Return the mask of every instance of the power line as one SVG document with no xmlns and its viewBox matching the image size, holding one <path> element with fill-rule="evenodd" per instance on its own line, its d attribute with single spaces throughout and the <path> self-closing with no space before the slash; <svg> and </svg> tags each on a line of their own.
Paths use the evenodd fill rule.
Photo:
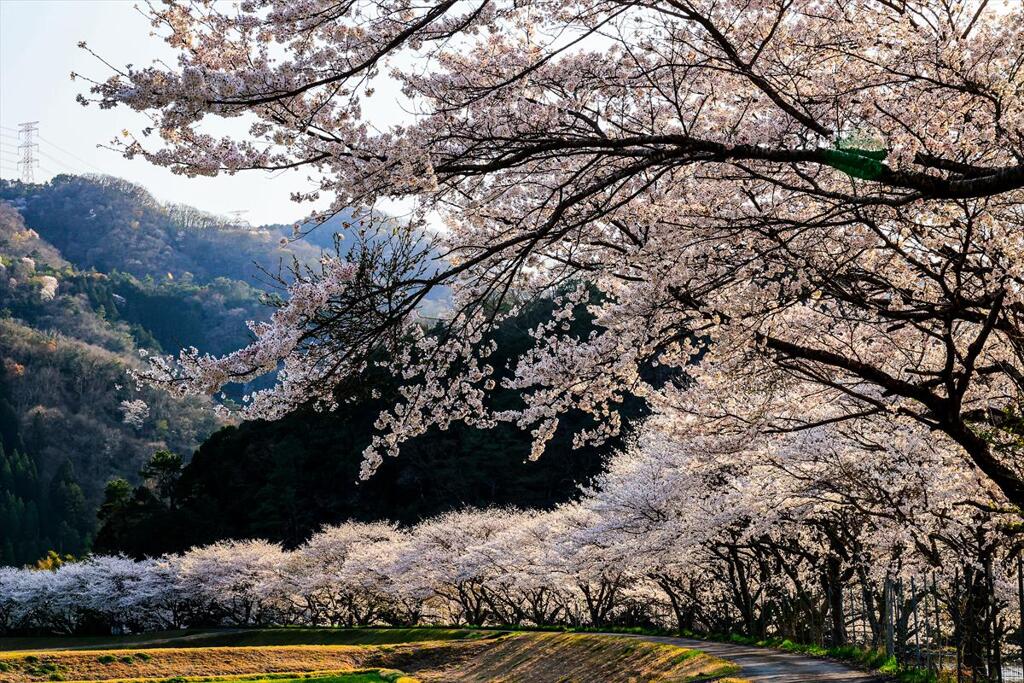
<svg viewBox="0 0 1024 683">
<path fill-rule="evenodd" d="M 102 169 L 72 152 L 41 136 L 38 138 L 44 143 L 67 156 L 70 157 L 102 174 L 111 175 Z"/>
<path fill-rule="evenodd" d="M 77 169 L 69 164 L 66 163 L 59 159 L 52 156 L 44 151 L 40 150 L 39 154 L 43 157 L 68 170 L 73 173 L 77 173 Z"/>
<path fill-rule="evenodd" d="M 106 175 L 112 175 L 108 172 L 73 152 L 42 136 L 35 131 L 35 139 L 43 143 L 56 152 L 70 159 L 74 159 L 74 164 L 63 161 L 53 156 L 37 150 L 39 154 L 45 156 L 63 167 L 75 172 L 89 172 L 83 169 L 91 169 L 91 171 Z M 15 133 L 19 133 L 19 131 L 8 126 L 4 126 L 0 125 L 0 130 Z M 13 140 L 20 139 L 12 135 L 4 133 L 0 134 Z"/>
</svg>

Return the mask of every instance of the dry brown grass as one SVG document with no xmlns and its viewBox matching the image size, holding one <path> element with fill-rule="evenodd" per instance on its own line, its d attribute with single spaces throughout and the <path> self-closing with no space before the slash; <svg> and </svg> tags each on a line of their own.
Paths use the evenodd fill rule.
<svg viewBox="0 0 1024 683">
<path fill-rule="evenodd" d="M 576 634 L 535 633 L 510 636 L 498 641 L 472 658 L 438 671 L 411 671 L 424 681 L 444 681 L 454 683 L 538 683 L 542 682 L 561 683 L 676 683 L 706 681 L 742 683 L 740 679 L 727 677 L 740 671 L 738 666 L 706 654 L 672 645 L 610 636 Z"/>
<path fill-rule="evenodd" d="M 704 681 L 743 683 L 727 676 L 735 674 L 739 668 L 723 660 L 677 646 L 609 636 L 547 633 L 520 633 L 489 640 L 463 641 L 436 641 L 387 645 L 309 645 L 128 649 L 18 652 L 0 653 L 0 683 L 26 683 L 52 680 L 75 681 L 111 681 L 129 679 L 154 679 L 284 673 L 338 672 L 372 668 L 400 669 L 425 682 L 466 683 L 676 683 Z"/>
<path fill-rule="evenodd" d="M 183 677 L 288 672 L 339 671 L 362 668 L 389 667 L 391 661 L 411 661 L 417 659 L 433 664 L 446 657 L 442 650 L 457 650 L 464 645 L 472 647 L 477 643 L 447 643 L 438 641 L 412 644 L 374 646 L 302 646 L 223 647 L 97 650 L 0 653 L 0 677 L 1 683 L 22 683 L 53 680 L 54 673 L 64 681 L 91 681 L 119 679 Z"/>
</svg>

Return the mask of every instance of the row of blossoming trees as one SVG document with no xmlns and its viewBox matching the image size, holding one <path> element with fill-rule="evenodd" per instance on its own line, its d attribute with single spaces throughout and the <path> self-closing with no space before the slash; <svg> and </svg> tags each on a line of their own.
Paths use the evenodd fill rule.
<svg viewBox="0 0 1024 683">
<path fill-rule="evenodd" d="M 52 570 L 0 569 L 0 628 L 13 632 L 86 632 L 115 627 L 137 630 L 190 626 L 302 624 L 318 626 L 433 623 L 487 625 L 657 626 L 687 631 L 787 637 L 807 642 L 888 646 L 915 660 L 922 656 L 913 646 L 938 648 L 938 631 L 975 666 L 990 666 L 996 642 L 1015 627 L 1017 615 L 1016 571 L 1004 538 L 991 530 L 992 517 L 934 494 L 934 478 L 945 478 L 950 489 L 977 486 L 949 469 L 949 458 L 914 437 L 882 456 L 826 448 L 828 433 L 788 444 L 767 444 L 738 433 L 731 449 L 698 435 L 669 437 L 648 432 L 644 441 L 618 456 L 581 501 L 547 512 L 492 510 L 453 512 L 403 530 L 387 524 L 349 523 L 326 528 L 292 552 L 265 541 L 230 541 L 145 561 L 103 555 Z M 885 477 L 880 462 L 907 452 L 929 461 L 928 472 L 897 465 Z M 836 476 L 829 482 L 800 476 L 800 466 L 813 467 L 821 456 L 831 458 Z M 779 448 L 792 450 L 781 464 Z"/>
</svg>

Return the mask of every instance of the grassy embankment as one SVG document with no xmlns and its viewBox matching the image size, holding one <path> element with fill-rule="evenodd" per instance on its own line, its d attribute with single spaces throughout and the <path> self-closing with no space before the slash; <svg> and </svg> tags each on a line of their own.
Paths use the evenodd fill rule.
<svg viewBox="0 0 1024 683">
<path fill-rule="evenodd" d="M 384 670 L 366 670 L 327 675 L 313 675 L 295 676 L 288 674 L 281 676 L 264 676 L 237 678 L 220 678 L 200 679 L 204 681 L 210 681 L 214 683 L 418 683 L 416 679 L 406 676 L 400 672 Z M 159 683 L 180 683 L 190 681 L 183 678 L 173 678 Z"/>
<path fill-rule="evenodd" d="M 520 683 L 603 681 L 607 683 L 733 681 L 739 667 L 695 650 L 610 636 L 558 633 L 502 633 L 457 629 L 277 629 L 267 630 L 166 634 L 157 645 L 134 639 L 106 649 L 42 649 L 65 646 L 62 638 L 38 641 L 39 650 L 0 651 L 0 683 L 23 683 L 41 681 L 150 681 L 244 683 L 382 683 L 498 681 Z"/>
</svg>

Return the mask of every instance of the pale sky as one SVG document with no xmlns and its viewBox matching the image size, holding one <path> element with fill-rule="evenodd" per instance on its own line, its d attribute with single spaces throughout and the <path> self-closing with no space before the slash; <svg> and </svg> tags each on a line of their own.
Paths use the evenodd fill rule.
<svg viewBox="0 0 1024 683">
<path fill-rule="evenodd" d="M 137 131 L 145 126 L 146 118 L 125 108 L 102 110 L 77 104 L 74 96 L 87 90 L 86 82 L 69 80 L 72 70 L 100 81 L 108 75 L 107 67 L 76 45 L 82 40 L 111 63 L 145 65 L 156 57 L 170 54 L 161 39 L 149 36 L 150 26 L 135 8 L 136 0 L 0 0 L 0 178 L 18 178 L 18 123 L 39 120 L 39 162 L 35 181 L 44 181 L 59 173 L 107 173 L 144 185 L 158 200 L 184 203 L 219 214 L 246 209 L 245 218 L 254 224 L 292 221 L 308 213 L 310 207 L 296 205 L 289 200 L 290 191 L 304 186 L 305 171 L 296 171 L 271 180 L 267 173 L 257 172 L 214 178 L 185 178 L 141 160 L 127 161 L 114 151 L 97 148 L 97 144 L 107 143 L 123 129 Z M 393 119 L 398 108 L 394 98 L 376 96 L 374 103 L 382 120 Z"/>
</svg>

